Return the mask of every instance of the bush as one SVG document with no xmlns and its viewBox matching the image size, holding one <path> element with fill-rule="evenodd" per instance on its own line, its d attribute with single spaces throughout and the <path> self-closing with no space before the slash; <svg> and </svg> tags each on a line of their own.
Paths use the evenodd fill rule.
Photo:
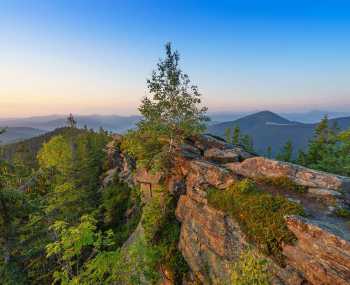
<svg viewBox="0 0 350 285">
<path fill-rule="evenodd" d="M 270 194 L 259 191 L 252 181 L 244 180 L 235 184 L 228 189 L 224 190 L 213 189 L 209 189 L 208 194 L 208 203 L 214 207 L 223 211 L 231 215 L 234 219 L 238 221 L 242 229 L 250 240 L 256 243 L 257 247 L 265 254 L 271 255 L 278 261 L 282 263 L 283 261 L 281 250 L 282 243 L 292 243 L 295 238 L 293 234 L 288 229 L 285 223 L 284 216 L 289 215 L 303 215 L 303 210 L 301 206 L 295 203 L 289 201 L 285 198 L 281 196 L 273 196 Z"/>
<path fill-rule="evenodd" d="M 254 179 L 259 183 L 260 183 L 280 188 L 291 191 L 301 192 L 302 193 L 306 192 L 307 188 L 307 187 L 299 185 L 294 182 L 289 178 L 286 176 L 269 177 L 261 177 Z"/>
<path fill-rule="evenodd" d="M 340 208 L 336 210 L 335 213 L 337 216 L 345 218 L 350 218 L 350 211 L 348 209 Z"/>
<path fill-rule="evenodd" d="M 238 261 L 233 265 L 233 271 L 231 277 L 231 284 L 236 285 L 266 285 L 270 284 L 269 279 L 270 278 L 268 270 L 268 261 L 260 256 L 255 252 L 251 250 L 247 249 L 248 250 L 243 251 L 240 256 Z"/>
</svg>

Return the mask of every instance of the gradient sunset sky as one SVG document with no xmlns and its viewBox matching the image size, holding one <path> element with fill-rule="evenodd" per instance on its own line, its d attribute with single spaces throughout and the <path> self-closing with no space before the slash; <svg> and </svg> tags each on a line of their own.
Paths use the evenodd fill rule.
<svg viewBox="0 0 350 285">
<path fill-rule="evenodd" d="M 72 113 L 79 114 L 136 114 L 140 99 L 147 94 L 145 83 L 163 52 L 165 43 L 171 41 L 181 55 L 181 66 L 203 93 L 203 100 L 211 111 L 247 111 L 267 109 L 278 112 L 303 111 L 314 109 L 350 111 L 350 1 L 295 0 L 291 1 L 243 1 L 145 0 L 0 0 L 0 117 L 6 117 Z"/>
</svg>

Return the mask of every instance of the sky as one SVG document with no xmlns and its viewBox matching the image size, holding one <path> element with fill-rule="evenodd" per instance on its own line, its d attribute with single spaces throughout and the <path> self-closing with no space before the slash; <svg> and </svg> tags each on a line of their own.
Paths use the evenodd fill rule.
<svg viewBox="0 0 350 285">
<path fill-rule="evenodd" d="M 242 112 L 267 109 L 278 112 L 300 112 L 317 109 L 337 111 L 350 111 L 350 1 L 331 0 L 258 1 L 190 0 L 40 0 L 0 0 L 0 117 L 11 117 L 56 114 L 110 114 L 127 115 L 136 114 L 140 100 L 147 95 L 146 82 L 158 61 L 164 54 L 164 44 L 170 41 L 181 54 L 181 67 L 203 94 L 203 101 L 211 112 Z"/>
</svg>

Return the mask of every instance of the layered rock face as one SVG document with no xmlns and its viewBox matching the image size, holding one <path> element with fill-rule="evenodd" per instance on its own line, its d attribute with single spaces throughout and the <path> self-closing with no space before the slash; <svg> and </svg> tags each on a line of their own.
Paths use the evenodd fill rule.
<svg viewBox="0 0 350 285">
<path fill-rule="evenodd" d="M 349 284 L 350 280 L 350 243 L 335 233 L 323 226 L 300 217 L 291 216 L 286 218 L 288 228 L 294 233 L 298 240 L 296 246 L 285 245 L 283 251 L 289 263 L 301 272 L 310 283 L 315 284 Z"/>
<path fill-rule="evenodd" d="M 329 189 L 343 191 L 350 191 L 350 178 L 313 170 L 295 164 L 277 161 L 261 157 L 255 157 L 253 158 L 247 159 L 241 163 L 231 163 L 224 165 L 229 169 L 246 177 L 255 178 L 262 177 L 274 177 L 283 176 L 287 177 L 296 183 L 303 186 L 324 189 Z"/>
<path fill-rule="evenodd" d="M 296 237 L 296 243 L 283 245 L 282 251 L 285 261 L 283 266 L 270 259 L 269 270 L 272 284 L 300 285 L 305 284 L 350 284 L 350 226 L 349 221 L 334 214 L 337 209 L 349 209 L 350 178 L 317 171 L 289 163 L 281 162 L 256 156 L 243 150 L 240 146 L 233 146 L 211 136 L 202 136 L 188 140 L 184 145 L 178 147 L 178 156 L 174 158 L 174 166 L 168 177 L 162 177 L 162 181 L 171 193 L 179 198 L 176 211 L 176 215 L 181 224 L 179 248 L 195 276 L 204 284 L 231 284 L 232 264 L 237 261 L 241 253 L 248 246 L 254 248 L 249 242 L 243 231 L 233 217 L 208 205 L 207 191 L 211 186 L 223 191 L 234 183 L 246 177 L 254 179 L 263 177 L 268 178 L 285 177 L 306 189 L 306 193 L 290 193 L 281 189 L 273 189 L 272 194 L 282 195 L 304 207 L 307 217 L 290 216 L 285 218 L 287 227 Z M 144 188 L 151 189 L 160 183 L 161 178 L 140 172 L 134 177 L 134 181 Z"/>
<path fill-rule="evenodd" d="M 348 207 L 347 195 L 349 190 L 349 178 L 312 170 L 296 165 L 255 156 L 246 152 L 239 147 L 229 145 L 212 137 L 204 136 L 197 141 L 192 141 L 177 161 L 177 179 L 185 181 L 186 192 L 180 196 L 176 212 L 177 217 L 182 224 L 179 247 L 194 274 L 205 284 L 230 284 L 230 276 L 233 262 L 237 261 L 242 250 L 249 244 L 244 234 L 234 219 L 226 214 L 209 206 L 206 197 L 208 187 L 212 186 L 221 189 L 225 189 L 233 183 L 244 177 L 254 178 L 263 177 L 287 177 L 296 184 L 304 186 L 309 190 L 304 194 L 306 201 L 303 207 L 308 207 L 307 199 L 328 206 L 327 196 L 337 197 L 331 201 L 336 208 L 338 202 L 341 207 Z M 349 229 L 345 221 L 327 212 L 318 213 L 319 209 L 309 211 L 316 214 L 307 218 L 295 217 L 286 217 L 286 223 L 290 231 L 294 233 L 297 239 L 295 245 L 284 245 L 283 250 L 286 266 L 282 267 L 271 260 L 270 266 L 273 273 L 271 284 L 350 284 L 350 241 Z"/>
<path fill-rule="evenodd" d="M 205 197 L 206 193 L 198 189 L 192 189 L 185 195 L 181 195 L 176 212 L 176 216 L 182 224 L 181 229 L 181 235 L 179 247 L 191 269 L 200 280 L 205 283 L 210 280 L 214 283 L 219 284 L 230 279 L 230 273 L 232 262 L 239 257 L 241 251 L 246 243 L 244 235 L 235 221 L 223 213 L 208 206 Z"/>
</svg>

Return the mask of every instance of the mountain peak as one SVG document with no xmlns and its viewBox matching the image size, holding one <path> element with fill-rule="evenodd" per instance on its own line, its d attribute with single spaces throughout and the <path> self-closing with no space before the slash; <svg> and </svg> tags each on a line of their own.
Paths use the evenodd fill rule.
<svg viewBox="0 0 350 285">
<path fill-rule="evenodd" d="M 254 122 L 265 123 L 269 122 L 281 124 L 285 124 L 290 123 L 290 121 L 284 118 L 279 115 L 268 110 L 264 110 L 256 113 L 251 114 L 243 118 L 239 119 L 240 120 L 250 121 L 252 123 Z"/>
</svg>

